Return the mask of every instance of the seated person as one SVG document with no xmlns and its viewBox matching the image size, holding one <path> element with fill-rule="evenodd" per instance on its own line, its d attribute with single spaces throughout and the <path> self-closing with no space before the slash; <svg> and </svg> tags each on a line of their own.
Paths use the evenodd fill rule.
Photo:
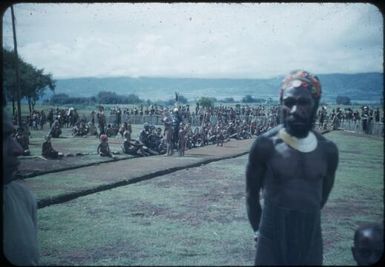
<svg viewBox="0 0 385 267">
<path fill-rule="evenodd" d="M 361 226 L 355 231 L 354 238 L 354 245 L 352 248 L 352 253 L 355 260 L 359 266 L 373 265 L 379 262 L 383 254 L 384 248 L 384 237 L 383 226 L 379 224 L 369 224 Z"/>
<path fill-rule="evenodd" d="M 122 145 L 122 149 L 123 153 L 132 155 L 136 155 L 139 153 L 137 153 L 140 148 L 140 146 L 134 142 L 131 142 L 129 139 L 125 138 L 123 143 Z"/>
<path fill-rule="evenodd" d="M 108 124 L 107 126 L 106 133 L 108 137 L 116 136 L 117 132 L 118 134 L 118 129 L 113 126 L 114 125 Z"/>
<path fill-rule="evenodd" d="M 123 122 L 118 131 L 118 133 L 122 136 L 120 137 L 124 138 L 124 132 L 127 130 L 128 126 L 127 122 Z"/>
<path fill-rule="evenodd" d="M 88 122 L 87 125 L 87 129 L 88 127 L 87 133 L 88 135 L 92 135 L 96 136 L 98 135 L 96 126 L 94 126 L 96 125 L 91 123 L 93 122 Z"/>
<path fill-rule="evenodd" d="M 52 138 L 57 138 L 61 135 L 62 131 L 60 127 L 60 124 L 58 120 L 55 120 L 50 131 L 49 136 L 54 137 Z"/>
<path fill-rule="evenodd" d="M 83 120 L 79 120 L 81 121 L 77 122 L 73 128 L 73 135 L 76 136 L 82 136 L 87 135 L 88 131 L 88 129 L 85 124 Z"/>
<path fill-rule="evenodd" d="M 108 140 L 108 136 L 105 134 L 101 134 L 100 137 L 100 143 L 97 148 L 97 153 L 101 156 L 105 156 L 112 157 L 112 154 L 109 147 Z"/>
<path fill-rule="evenodd" d="M 157 152 L 153 151 L 144 145 L 144 144 L 137 140 L 132 140 L 128 141 L 128 139 L 125 139 L 124 143 L 122 145 L 122 149 L 124 153 L 132 155 L 143 156 L 148 156 L 157 154 Z"/>
<path fill-rule="evenodd" d="M 46 140 L 42 145 L 42 156 L 49 159 L 55 159 L 59 158 L 63 156 L 63 154 L 55 150 L 52 146 L 51 140 L 51 136 L 49 135 L 45 137 L 45 141 Z"/>
<path fill-rule="evenodd" d="M 18 127 L 17 130 L 15 137 L 17 141 L 20 145 L 22 147 L 23 151 L 22 155 L 24 156 L 28 156 L 30 155 L 29 144 L 29 139 L 28 135 L 27 135 L 22 127 Z"/>
</svg>

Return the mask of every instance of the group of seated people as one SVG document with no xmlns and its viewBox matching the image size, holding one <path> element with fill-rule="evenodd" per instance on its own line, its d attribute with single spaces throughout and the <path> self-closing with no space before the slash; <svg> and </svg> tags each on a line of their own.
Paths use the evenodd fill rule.
<svg viewBox="0 0 385 267">
<path fill-rule="evenodd" d="M 42 156 L 48 159 L 57 159 L 63 157 L 63 155 L 62 153 L 55 150 L 52 146 L 51 139 L 51 135 L 47 135 L 45 138 L 45 142 L 43 142 L 42 147 Z"/>
</svg>

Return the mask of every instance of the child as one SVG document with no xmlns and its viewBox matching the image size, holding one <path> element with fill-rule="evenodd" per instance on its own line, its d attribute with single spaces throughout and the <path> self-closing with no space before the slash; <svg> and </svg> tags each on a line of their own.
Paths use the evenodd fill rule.
<svg viewBox="0 0 385 267">
<path fill-rule="evenodd" d="M 97 153 L 101 156 L 105 156 L 112 157 L 112 155 L 109 146 L 108 142 L 108 138 L 106 134 L 101 134 L 100 137 L 100 141 L 101 141 L 97 148 Z"/>
</svg>

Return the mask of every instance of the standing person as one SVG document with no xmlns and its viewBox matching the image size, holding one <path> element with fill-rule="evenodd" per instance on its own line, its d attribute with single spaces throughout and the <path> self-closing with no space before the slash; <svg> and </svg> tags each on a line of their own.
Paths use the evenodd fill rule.
<svg viewBox="0 0 385 267">
<path fill-rule="evenodd" d="M 51 128 L 54 120 L 54 112 L 52 108 L 50 108 L 47 116 L 47 119 L 49 123 L 49 127 Z"/>
<path fill-rule="evenodd" d="M 369 108 L 366 106 L 365 105 L 362 109 L 362 113 L 361 117 L 362 123 L 362 129 L 365 134 L 369 134 Z"/>
<path fill-rule="evenodd" d="M 164 126 L 164 130 L 163 135 L 165 139 L 167 148 L 166 156 L 170 156 L 173 155 L 173 133 L 172 122 L 167 118 L 169 117 L 165 117 L 163 120 Z"/>
<path fill-rule="evenodd" d="M 186 142 L 186 131 L 184 127 L 183 123 L 180 123 L 179 127 L 178 140 L 178 146 L 179 156 L 184 156 L 185 152 Z"/>
<path fill-rule="evenodd" d="M 172 115 L 172 120 L 173 136 L 172 138 L 173 148 L 178 148 L 179 128 L 180 124 L 182 121 L 179 110 L 176 106 L 173 110 Z"/>
<path fill-rule="evenodd" d="M 378 107 L 377 107 L 375 112 L 374 113 L 375 122 L 378 123 L 380 122 L 380 111 Z"/>
<path fill-rule="evenodd" d="M 92 110 L 90 115 L 91 119 L 90 120 L 92 125 L 96 124 L 95 123 L 95 112 L 96 111 Z"/>
<path fill-rule="evenodd" d="M 40 126 L 40 130 L 43 130 L 44 124 L 46 123 L 47 119 L 46 115 L 43 109 L 41 112 Z"/>
<path fill-rule="evenodd" d="M 280 97 L 282 124 L 257 137 L 250 150 L 246 171 L 246 201 L 248 218 L 255 234 L 256 248 L 255 265 L 321 265 L 323 257 L 321 226 L 321 210 L 325 204 L 333 186 L 338 162 L 338 149 L 336 145 L 318 133 L 312 130 L 321 95 L 321 86 L 318 78 L 305 71 L 299 70 L 290 73 L 283 81 Z M 260 195 L 262 191 L 263 204 L 260 203 Z"/>
<path fill-rule="evenodd" d="M 37 204 L 35 195 L 30 190 L 21 180 L 16 180 L 15 176 L 19 163 L 17 157 L 23 153 L 23 150 L 12 135 L 13 130 L 13 126 L 9 118 L 4 113 L 3 122 L 3 213 L 3 254 L 8 261 L 15 265 L 26 265 L 24 266 L 38 265 L 39 261 L 39 250 L 37 236 L 38 227 L 37 226 Z"/>
<path fill-rule="evenodd" d="M 106 118 L 104 112 L 104 107 L 100 105 L 98 113 L 96 115 L 98 122 L 99 132 L 99 136 L 103 134 L 105 134 L 105 130 Z"/>
</svg>

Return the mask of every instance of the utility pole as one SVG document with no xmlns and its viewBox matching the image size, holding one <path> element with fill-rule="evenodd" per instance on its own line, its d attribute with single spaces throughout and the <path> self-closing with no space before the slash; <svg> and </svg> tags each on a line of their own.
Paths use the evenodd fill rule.
<svg viewBox="0 0 385 267">
<path fill-rule="evenodd" d="M 17 45 L 16 34 L 15 23 L 15 19 L 13 5 L 11 5 L 12 20 L 13 32 L 14 49 L 15 55 L 15 59 L 16 79 L 16 91 L 17 111 L 17 123 L 21 128 L 21 108 L 20 89 L 20 75 L 18 58 Z"/>
</svg>

